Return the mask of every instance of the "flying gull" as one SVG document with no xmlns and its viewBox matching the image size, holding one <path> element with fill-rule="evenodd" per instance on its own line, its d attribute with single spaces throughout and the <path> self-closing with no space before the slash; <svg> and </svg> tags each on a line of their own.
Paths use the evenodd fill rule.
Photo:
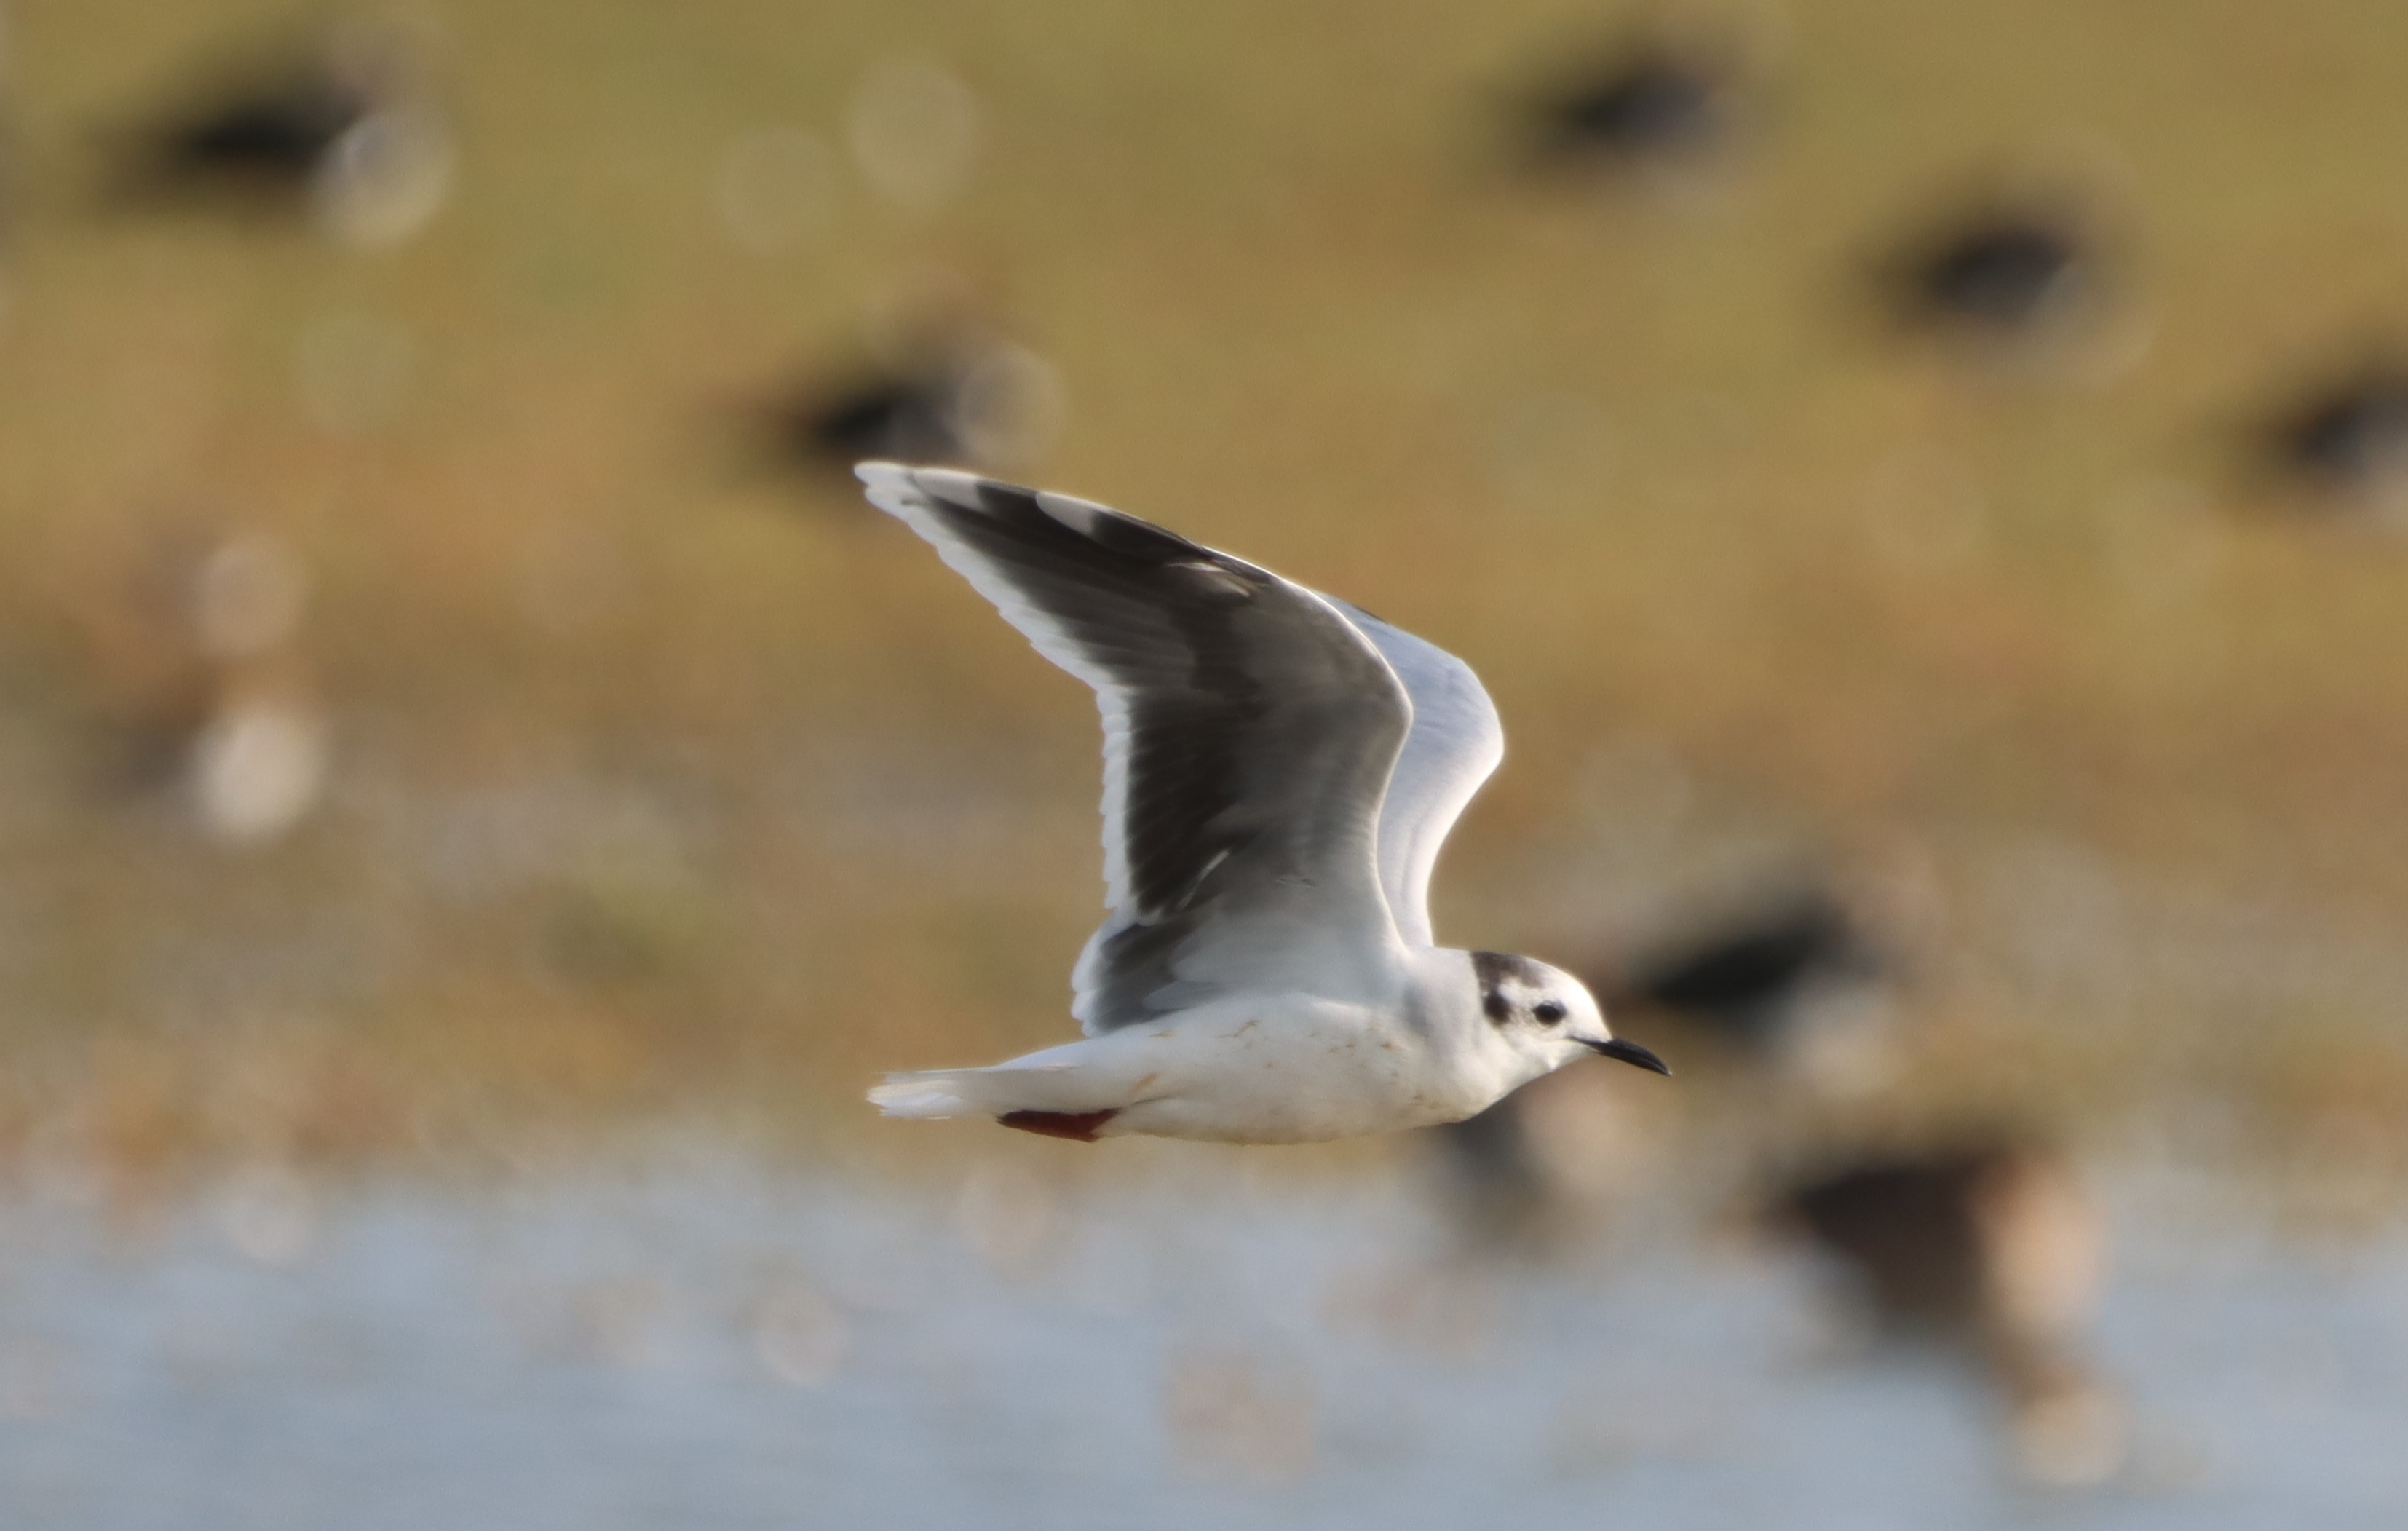
<svg viewBox="0 0 2408 1531">
<path fill-rule="evenodd" d="M 1569 1062 L 1596 1053 L 1669 1073 L 1647 1049 L 1612 1037 L 1590 991 L 1570 974 L 1526 957 L 1435 946 L 1426 889 L 1445 834 L 1503 755 L 1502 728 L 1484 687 L 1462 661 L 1348 604 L 1101 505 L 953 471 L 868 462 L 856 468 L 873 504 L 909 524 L 1048 658 L 1096 689 L 1105 734 L 1104 846 L 1110 912 L 1076 962 L 1072 1008 L 1085 1038 L 985 1067 L 894 1074 L 868 1095 L 890 1116 L 928 1119 L 989 1115 L 1010 1127 L 1081 1140 L 1128 1134 L 1251 1143 L 1297 1143 L 1459 1121 Z"/>
</svg>

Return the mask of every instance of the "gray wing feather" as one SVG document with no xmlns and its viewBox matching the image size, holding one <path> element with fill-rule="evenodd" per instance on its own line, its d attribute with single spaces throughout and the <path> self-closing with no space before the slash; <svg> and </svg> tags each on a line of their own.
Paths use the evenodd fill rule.
<svg viewBox="0 0 2408 1531">
<path fill-rule="evenodd" d="M 1412 723 L 1412 702 L 1373 640 L 1326 599 L 1273 574 L 1099 505 L 953 472 L 865 463 L 857 470 L 874 505 L 910 524 L 1047 657 L 1096 689 L 1105 738 L 1104 828 L 1108 915 L 1075 967 L 1073 1012 L 1092 1036 L 1236 992 L 1283 988 L 1348 998 L 1384 997 L 1397 982 L 1398 941 L 1381 879 L 1380 805 Z"/>
<path fill-rule="evenodd" d="M 1378 649 L 1403 683 L 1412 705 L 1412 723 L 1385 794 L 1378 833 L 1381 882 L 1401 938 L 1412 945 L 1436 946 L 1427 904 L 1427 889 L 1441 846 L 1465 808 L 1503 759 L 1504 737 L 1498 712 L 1473 669 L 1452 653 L 1345 603 L 1333 601 Z"/>
</svg>

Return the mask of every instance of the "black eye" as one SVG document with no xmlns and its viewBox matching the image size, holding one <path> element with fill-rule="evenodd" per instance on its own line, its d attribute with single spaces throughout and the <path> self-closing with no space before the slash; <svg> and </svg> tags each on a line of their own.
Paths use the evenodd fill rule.
<svg viewBox="0 0 2408 1531">
<path fill-rule="evenodd" d="M 1554 1025 L 1563 1021 L 1568 1013 L 1565 1005 L 1554 1000 L 1545 1000 L 1534 1007 L 1532 1013 L 1535 1019 L 1543 1024 Z"/>
</svg>

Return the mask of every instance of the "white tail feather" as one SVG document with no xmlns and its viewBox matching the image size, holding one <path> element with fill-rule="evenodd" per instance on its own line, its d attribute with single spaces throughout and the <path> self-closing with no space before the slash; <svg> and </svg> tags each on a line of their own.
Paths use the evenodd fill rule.
<svg viewBox="0 0 2408 1531">
<path fill-rule="evenodd" d="M 1060 1064 L 1035 1066 L 1006 1064 L 985 1067 L 896 1073 L 869 1091 L 867 1097 L 891 1118 L 946 1119 L 975 1115 L 1001 1115 L 1013 1111 L 1083 1112 L 1125 1107 L 1129 1103 L 1089 1070 Z"/>
<path fill-rule="evenodd" d="M 964 1100 L 938 1085 L 916 1082 L 891 1082 L 871 1088 L 867 1097 L 888 1117 L 926 1120 L 944 1120 L 977 1114 Z"/>
</svg>

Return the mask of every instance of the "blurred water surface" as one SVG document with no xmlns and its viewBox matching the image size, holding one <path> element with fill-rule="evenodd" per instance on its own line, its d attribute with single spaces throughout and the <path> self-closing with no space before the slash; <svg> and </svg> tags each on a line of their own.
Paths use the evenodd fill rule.
<svg viewBox="0 0 2408 1531">
<path fill-rule="evenodd" d="M 1228 1526 L 1658 1525 L 2186 1527 L 2394 1525 L 2408 1470 L 2395 1445 L 2408 1427 L 2408 1239 L 2386 1235 L 2308 1257 L 2242 1224 L 2200 1219 L 2198 1187 L 2132 1172 L 2114 1181 L 2126 1253 L 2099 1338 L 2135 1410 L 2132 1461 L 2106 1485 L 2077 1493 L 2019 1483 L 1994 1443 L 1988 1408 L 1937 1361 L 1858 1354 L 1814 1325 L 1813 1292 L 1797 1267 L 1661 1226 L 1557 1268 L 1466 1265 L 1400 1180 L 1240 1189 L 1240 1178 L 1177 1157 L 1143 1182 L 1077 1193 L 993 1165 L 941 1193 L 680 1157 L 634 1174 L 551 1179 L 464 1192 L 391 1185 L 324 1203 L 308 1185 L 238 1177 L 129 1231 L 70 1195 L 29 1194 L 0 1212 L 0 1498 L 27 1531 L 345 1527 Z"/>
</svg>

